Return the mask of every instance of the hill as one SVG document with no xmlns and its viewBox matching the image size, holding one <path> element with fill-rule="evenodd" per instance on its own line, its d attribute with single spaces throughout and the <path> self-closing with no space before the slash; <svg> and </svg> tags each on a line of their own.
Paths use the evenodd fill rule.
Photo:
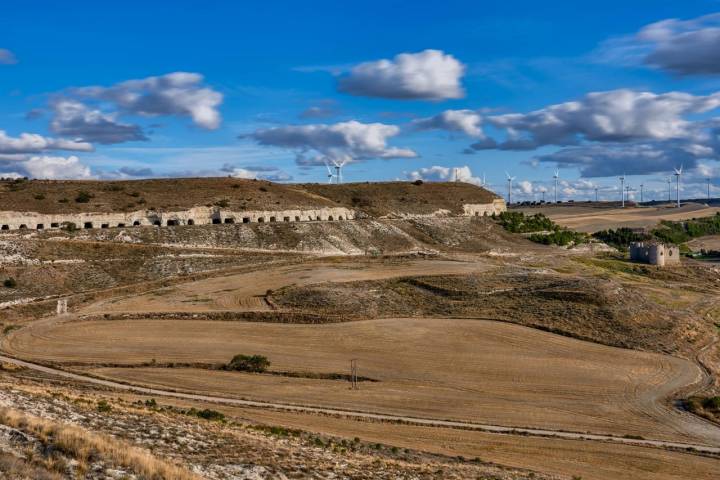
<svg viewBox="0 0 720 480">
<path fill-rule="evenodd" d="M 315 184 L 279 184 L 266 181 L 229 178 L 179 178 L 119 181 L 92 181 L 6 180 L 0 181 L 0 203 L 3 211 L 23 211 L 47 214 L 88 212 L 125 212 L 144 209 L 177 210 L 200 206 L 218 206 L 232 210 L 261 210 L 306 209 L 339 206 L 360 210 L 373 217 L 409 214 L 429 214 L 441 210 L 457 214 L 463 212 L 463 205 L 470 203 L 490 203 L 497 197 L 487 190 L 466 183 L 425 183 L 417 185 L 409 182 L 360 183 L 335 185 Z"/>
</svg>

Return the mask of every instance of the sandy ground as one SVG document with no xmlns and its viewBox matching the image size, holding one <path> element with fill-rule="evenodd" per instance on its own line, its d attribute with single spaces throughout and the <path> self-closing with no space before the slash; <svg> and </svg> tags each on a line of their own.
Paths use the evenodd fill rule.
<svg viewBox="0 0 720 480">
<path fill-rule="evenodd" d="M 705 236 L 691 240 L 687 244 L 690 249 L 694 251 L 699 251 L 703 249 L 707 250 L 711 250 L 720 251 L 720 235 L 709 235 Z"/>
<path fill-rule="evenodd" d="M 103 362 L 225 362 L 238 353 L 266 355 L 276 370 L 333 373 L 347 373 L 349 359 L 358 358 L 362 375 L 381 380 L 377 383 L 363 382 L 361 392 L 349 390 L 346 382 L 175 368 L 94 368 L 95 374 L 136 383 L 222 395 L 425 417 L 474 421 L 513 426 L 527 426 L 681 440 L 720 444 L 720 429 L 707 429 L 704 424 L 663 406 L 663 399 L 676 389 L 700 380 L 700 370 L 689 362 L 672 357 L 613 348 L 567 338 L 511 324 L 478 320 L 442 319 L 383 319 L 339 324 L 317 325 L 297 325 L 232 322 L 157 320 L 98 321 L 58 324 L 46 330 L 20 330 L 5 344 L 6 351 L 26 359 L 98 363 Z"/>
<path fill-rule="evenodd" d="M 444 260 L 426 260 L 408 261 L 395 264 L 369 264 L 358 258 L 358 261 L 339 264 L 324 264 L 312 263 L 212 278 L 183 284 L 133 296 L 100 301 L 83 309 L 80 313 L 133 312 L 182 312 L 242 310 L 265 310 L 269 308 L 262 298 L 269 289 L 275 289 L 288 285 L 305 285 L 323 282 L 344 282 L 366 280 L 376 280 L 406 275 L 443 274 L 468 274 L 482 271 L 493 266 L 490 260 L 467 262 Z"/>
<path fill-rule="evenodd" d="M 632 228 L 653 227 L 663 220 L 684 220 L 696 217 L 710 216 L 720 211 L 719 207 L 709 207 L 699 204 L 690 203 L 683 205 L 680 209 L 664 207 L 640 207 L 616 208 L 608 209 L 578 206 L 552 206 L 537 208 L 520 209 L 528 214 L 535 213 L 543 213 L 559 224 L 574 230 L 590 233 L 606 229 L 624 227 Z"/>
</svg>

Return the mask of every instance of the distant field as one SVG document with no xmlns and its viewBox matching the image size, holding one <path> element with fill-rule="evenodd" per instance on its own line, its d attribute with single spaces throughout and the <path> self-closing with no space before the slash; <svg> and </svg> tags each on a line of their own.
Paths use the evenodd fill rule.
<svg viewBox="0 0 720 480">
<path fill-rule="evenodd" d="M 86 363 L 95 374 L 138 383 L 256 399 L 329 406 L 435 418 L 451 418 L 509 425 L 519 425 L 622 434 L 650 435 L 655 438 L 692 438 L 695 432 L 686 430 L 687 419 L 681 420 L 661 405 L 663 397 L 700 377 L 699 369 L 689 362 L 673 357 L 607 347 L 514 325 L 490 321 L 450 319 L 383 319 L 339 324 L 304 325 L 184 320 L 129 320 L 70 322 L 39 330 L 20 330 L 5 344 L 6 351 L 24 358 L 49 361 Z M 361 374 L 381 381 L 361 384 L 361 391 L 349 391 L 347 382 L 176 368 L 92 368 L 92 364 L 118 362 L 225 362 L 238 353 L 267 355 L 277 370 L 334 373 L 347 373 L 350 358 L 358 358 Z"/>
<path fill-rule="evenodd" d="M 720 235 L 709 235 L 690 240 L 687 244 L 690 249 L 694 251 L 698 251 L 702 249 L 720 251 Z"/>
<path fill-rule="evenodd" d="M 636 228 L 646 228 L 653 227 L 663 220 L 682 220 L 713 215 L 720 211 L 720 207 L 707 207 L 701 204 L 689 203 L 684 205 L 679 209 L 670 206 L 650 207 L 604 208 L 601 205 L 551 205 L 539 207 L 526 207 L 517 209 L 529 214 L 543 213 L 559 224 L 574 230 L 591 233 L 602 230 L 621 227 Z"/>
</svg>

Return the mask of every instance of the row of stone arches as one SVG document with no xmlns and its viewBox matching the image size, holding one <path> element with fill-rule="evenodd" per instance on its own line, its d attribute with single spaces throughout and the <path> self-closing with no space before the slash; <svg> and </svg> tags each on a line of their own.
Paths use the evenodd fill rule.
<svg viewBox="0 0 720 480">
<path fill-rule="evenodd" d="M 134 227 L 146 225 L 151 226 L 165 226 L 196 225 L 195 219 L 189 219 L 183 220 L 176 218 L 172 218 L 164 220 L 155 218 L 147 223 L 137 219 L 127 223 L 122 222 L 116 223 L 104 222 L 84 221 L 78 225 L 73 222 L 53 222 L 49 224 L 49 228 L 55 229 L 60 228 L 68 224 L 72 224 L 81 229 L 90 229 L 101 228 L 99 229 Z M 337 221 L 347 220 L 348 218 L 341 215 L 337 216 L 329 215 L 324 219 L 319 215 L 308 215 L 306 216 L 296 215 L 294 216 L 278 216 L 242 217 L 237 219 L 237 223 L 272 223 L 279 222 L 283 223 L 296 222 Z M 236 223 L 236 217 L 213 217 L 210 222 L 212 224 L 232 224 Z M 36 223 L 32 229 L 39 230 L 46 230 L 46 224 L 42 223 Z M 31 229 L 30 224 L 21 224 L 16 228 L 22 230 Z M 12 230 L 11 225 L 7 224 L 1 224 L 0 230 Z"/>
</svg>

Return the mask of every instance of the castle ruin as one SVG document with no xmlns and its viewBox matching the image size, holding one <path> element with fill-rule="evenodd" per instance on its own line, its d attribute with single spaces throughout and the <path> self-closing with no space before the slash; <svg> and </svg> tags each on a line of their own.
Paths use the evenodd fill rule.
<svg viewBox="0 0 720 480">
<path fill-rule="evenodd" d="M 664 266 L 670 264 L 676 264 L 680 263 L 680 254 L 679 247 L 672 245 L 667 245 L 663 243 L 652 241 L 645 241 L 641 242 L 633 242 L 630 246 L 630 260 L 660 266 Z"/>
</svg>

